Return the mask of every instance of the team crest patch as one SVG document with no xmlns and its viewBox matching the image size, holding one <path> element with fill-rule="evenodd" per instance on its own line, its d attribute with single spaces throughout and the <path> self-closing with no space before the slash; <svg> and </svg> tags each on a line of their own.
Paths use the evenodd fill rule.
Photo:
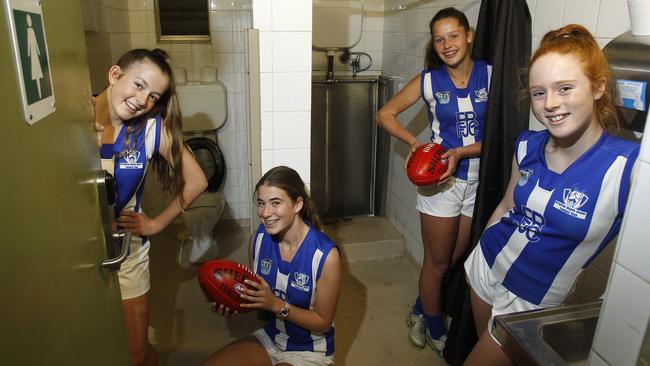
<svg viewBox="0 0 650 366">
<path fill-rule="evenodd" d="M 437 92 L 436 91 L 435 96 L 437 100 L 440 104 L 448 104 L 450 101 L 450 92 L 448 91 L 444 91 L 446 92 Z"/>
<path fill-rule="evenodd" d="M 532 175 L 533 171 L 532 169 L 523 169 L 525 170 L 520 170 L 520 177 L 518 183 L 519 186 L 525 186 L 530 176 Z"/>
<path fill-rule="evenodd" d="M 295 272 L 294 273 L 294 277 L 290 284 L 291 286 L 292 287 L 302 291 L 309 292 L 310 288 L 307 284 L 309 281 L 309 275 L 303 273 Z"/>
<path fill-rule="evenodd" d="M 486 102 L 488 98 L 488 92 L 486 88 L 482 88 L 478 90 L 475 90 L 475 97 L 474 101 L 477 102 Z"/>
<path fill-rule="evenodd" d="M 124 155 L 124 160 L 126 160 L 119 163 L 119 167 L 122 169 L 142 169 L 143 167 L 143 163 L 139 162 L 138 162 L 140 155 L 140 151 L 136 150 L 133 150 L 128 152 Z"/>
<path fill-rule="evenodd" d="M 261 264 L 261 270 L 262 274 L 266 275 L 270 274 L 271 269 L 272 265 L 272 260 L 270 259 L 262 259 Z"/>
<path fill-rule="evenodd" d="M 579 209 L 586 204 L 589 198 L 585 193 L 575 189 L 569 188 L 565 188 L 563 191 L 563 202 L 557 201 L 554 202 L 553 207 L 559 210 L 564 213 L 576 218 L 585 220 L 587 213 Z"/>
</svg>

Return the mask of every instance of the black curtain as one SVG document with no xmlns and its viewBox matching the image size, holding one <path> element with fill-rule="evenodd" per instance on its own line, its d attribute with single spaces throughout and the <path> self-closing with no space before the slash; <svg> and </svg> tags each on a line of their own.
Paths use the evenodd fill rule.
<svg viewBox="0 0 650 366">
<path fill-rule="evenodd" d="M 531 17 L 525 0 L 483 0 L 481 4 L 472 55 L 474 59 L 488 60 L 493 66 L 482 147 L 480 173 L 480 182 L 477 193 L 470 238 L 471 248 L 476 245 L 489 218 L 503 196 L 509 180 L 515 141 L 519 134 L 529 127 L 529 103 L 520 103 L 520 72 L 526 65 L 531 52 Z M 470 295 L 465 279 L 462 260 L 450 271 L 445 279 L 443 295 L 443 308 L 453 318 L 444 352 L 444 358 L 452 365 L 461 365 L 477 340 L 471 308 Z"/>
</svg>

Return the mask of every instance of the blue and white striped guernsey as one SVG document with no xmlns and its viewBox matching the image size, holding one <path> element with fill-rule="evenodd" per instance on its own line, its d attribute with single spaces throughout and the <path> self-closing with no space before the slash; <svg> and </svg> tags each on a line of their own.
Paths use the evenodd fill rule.
<svg viewBox="0 0 650 366">
<path fill-rule="evenodd" d="M 561 175 L 547 169 L 544 152 L 550 134 L 545 131 L 526 131 L 519 136 L 516 146 L 516 159 L 521 177 L 514 190 L 514 207 L 495 224 L 485 230 L 480 241 L 481 248 L 488 264 L 499 281 L 514 294 L 534 304 L 549 306 L 561 304 L 565 299 L 580 271 L 588 265 L 618 233 L 626 204 L 632 168 L 639 152 L 639 144 L 603 134 L 595 144 L 574 162 Z"/>
<path fill-rule="evenodd" d="M 335 243 L 323 233 L 311 226 L 308 233 L 291 262 L 287 262 L 281 259 L 278 242 L 264 231 L 264 226 L 260 225 L 255 236 L 253 251 L 253 263 L 254 271 L 266 280 L 276 296 L 286 301 L 294 306 L 306 309 L 313 309 L 315 298 L 317 282 L 320 277 L 324 263 L 330 251 L 337 247 Z M 314 333 L 291 322 L 278 318 L 269 322 L 263 329 L 281 351 L 304 351 L 321 352 L 328 356 L 334 353 L 334 325 L 324 334 Z"/>
<path fill-rule="evenodd" d="M 487 111 L 487 103 L 492 67 L 484 61 L 474 60 L 472 70 L 466 88 L 456 88 L 444 65 L 435 69 L 423 71 L 421 75 L 421 95 L 427 106 L 431 132 L 431 141 L 439 144 L 448 149 L 471 145 L 482 140 L 484 124 Z M 472 181 L 478 180 L 480 158 L 468 158 L 460 161 L 454 175 L 459 178 Z"/>
<path fill-rule="evenodd" d="M 130 122 L 133 127 L 130 141 L 136 140 L 135 148 L 127 154 L 123 154 L 127 127 L 123 123 L 114 144 L 103 144 L 100 149 L 100 153 L 103 168 L 113 174 L 117 184 L 118 196 L 115 206 L 115 217 L 117 218 L 124 209 L 139 212 L 144 184 L 140 184 L 146 173 L 148 165 L 151 159 L 159 150 L 162 120 L 161 115 L 142 121 L 134 121 Z M 140 126 L 141 122 L 145 124 Z"/>
</svg>

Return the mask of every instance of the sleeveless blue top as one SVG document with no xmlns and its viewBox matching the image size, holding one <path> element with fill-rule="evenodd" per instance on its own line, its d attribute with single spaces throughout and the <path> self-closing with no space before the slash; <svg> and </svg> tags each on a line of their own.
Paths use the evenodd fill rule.
<svg viewBox="0 0 650 366">
<path fill-rule="evenodd" d="M 129 123 L 133 127 L 129 141 L 136 141 L 133 150 L 127 150 L 125 145 L 127 125 L 122 125 L 114 144 L 103 144 L 100 149 L 103 168 L 108 170 L 114 177 L 117 183 L 118 197 L 115 206 L 115 218 L 125 209 L 139 212 L 141 199 L 144 187 L 141 183 L 144 179 L 150 159 L 159 151 L 162 120 L 161 115 L 146 120 L 142 118 Z M 112 160 L 112 164 L 106 163 Z"/>
<path fill-rule="evenodd" d="M 604 132 L 596 143 L 559 175 L 547 168 L 544 151 L 550 134 L 545 131 L 527 131 L 521 134 L 516 145 L 516 159 L 521 177 L 514 191 L 514 207 L 495 224 L 486 229 L 480 240 L 481 249 L 488 264 L 499 281 L 514 294 L 534 304 L 542 306 L 551 306 L 561 304 L 570 290 L 579 272 L 589 264 L 618 233 L 626 204 L 632 169 L 640 149 L 637 143 L 610 136 Z"/>
<path fill-rule="evenodd" d="M 290 263 L 285 261 L 280 257 L 279 243 L 270 235 L 265 232 L 264 226 L 260 225 L 255 236 L 253 247 L 253 264 L 254 272 L 261 276 L 266 280 L 276 296 L 286 301 L 291 305 L 305 309 L 313 309 L 315 298 L 317 283 L 320 277 L 324 263 L 330 251 L 337 246 L 327 235 L 309 225 L 309 231 Z M 268 323 L 264 328 L 265 332 L 275 343 L 280 350 L 287 351 L 303 351 L 322 352 L 327 356 L 334 354 L 334 325 L 324 334 L 314 333 L 287 320 L 276 318 Z"/>
<path fill-rule="evenodd" d="M 424 70 L 421 75 L 421 93 L 427 107 L 431 133 L 431 141 L 440 144 L 447 149 L 456 148 L 473 144 L 482 140 L 487 108 L 488 93 L 492 67 L 484 61 L 475 59 L 466 88 L 457 88 L 454 84 L 444 65 L 432 70 Z M 471 181 L 478 180 L 480 159 L 476 157 L 461 160 L 454 174 L 458 178 Z"/>
</svg>

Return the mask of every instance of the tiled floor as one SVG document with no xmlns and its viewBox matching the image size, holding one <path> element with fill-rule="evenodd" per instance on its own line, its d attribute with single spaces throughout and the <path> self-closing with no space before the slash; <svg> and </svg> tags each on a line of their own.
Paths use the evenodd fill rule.
<svg viewBox="0 0 650 366">
<path fill-rule="evenodd" d="M 417 292 L 417 269 L 413 262 L 403 255 L 403 241 L 385 218 L 360 218 L 329 225 L 324 230 L 342 246 L 344 254 L 343 285 L 335 319 L 336 333 L 336 348 L 335 359 L 337 365 L 446 365 L 431 349 L 418 350 L 409 343 L 404 318 Z M 261 326 L 254 313 L 244 314 L 228 319 L 220 317 L 210 311 L 196 280 L 196 267 L 183 268 L 176 263 L 179 247 L 178 233 L 184 228 L 180 225 L 175 225 L 152 239 L 151 260 L 152 287 L 151 294 L 151 324 L 154 330 L 160 365 L 174 366 L 195 365 L 217 349 L 235 339 L 250 333 Z M 218 224 L 215 232 L 221 247 L 220 257 L 246 263 L 246 247 L 249 235 L 248 228 L 225 222 Z"/>
</svg>

